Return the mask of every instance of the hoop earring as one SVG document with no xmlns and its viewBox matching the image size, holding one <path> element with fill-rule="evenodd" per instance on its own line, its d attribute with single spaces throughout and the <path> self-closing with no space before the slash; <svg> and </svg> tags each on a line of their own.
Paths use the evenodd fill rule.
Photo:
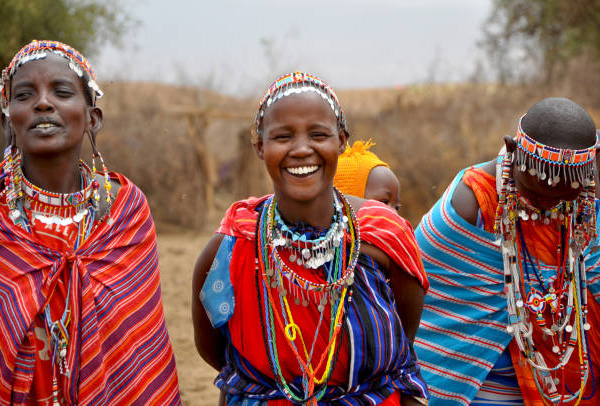
<svg viewBox="0 0 600 406">
<path fill-rule="evenodd" d="M 95 141 L 95 136 L 89 128 L 86 132 L 90 141 L 91 146 L 92 150 L 92 179 L 94 191 L 94 199 L 97 205 L 100 200 L 100 196 L 98 191 L 99 185 L 95 178 L 97 172 L 95 159 L 99 158 L 103 173 L 104 177 L 104 187 L 106 191 L 106 201 L 109 205 L 112 200 L 112 195 L 111 193 L 112 185 L 110 182 L 110 178 L 109 173 L 106 167 L 102 156 L 98 150 Z"/>
</svg>

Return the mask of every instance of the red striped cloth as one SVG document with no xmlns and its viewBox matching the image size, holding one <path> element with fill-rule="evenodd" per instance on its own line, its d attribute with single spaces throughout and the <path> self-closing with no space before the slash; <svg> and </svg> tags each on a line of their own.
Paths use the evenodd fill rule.
<svg viewBox="0 0 600 406">
<path fill-rule="evenodd" d="M 425 290 L 430 286 L 425 272 L 412 227 L 408 221 L 401 217 L 392 209 L 380 202 L 367 199 L 357 213 L 357 218 L 359 225 L 361 240 L 382 250 L 402 269 L 418 280 Z M 255 208 L 271 195 L 267 195 L 260 198 L 250 197 L 249 199 L 236 202 L 231 205 L 216 232 L 228 235 L 254 240 L 256 231 L 256 222 L 259 215 Z"/>
<path fill-rule="evenodd" d="M 71 374 L 69 378 L 59 380 L 60 388 L 68 404 L 89 405 L 115 405 L 136 404 L 181 405 L 173 352 L 165 326 L 158 269 L 155 229 L 145 197 L 139 189 L 123 176 L 112 174 L 122 185 L 110 211 L 111 225 L 108 221 L 100 222 L 85 243 L 75 252 L 63 252 L 47 247 L 43 241 L 14 225 L 9 218 L 5 200 L 0 209 L 0 405 L 25 405 L 32 382 L 35 361 L 34 320 L 43 310 L 59 281 L 71 279 L 70 300 L 71 322 L 68 327 L 70 339 L 67 360 Z"/>
</svg>

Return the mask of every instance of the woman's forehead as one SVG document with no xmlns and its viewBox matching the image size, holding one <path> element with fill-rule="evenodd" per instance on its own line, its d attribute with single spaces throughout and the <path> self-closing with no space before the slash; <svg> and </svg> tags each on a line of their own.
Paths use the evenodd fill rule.
<svg viewBox="0 0 600 406">
<path fill-rule="evenodd" d="M 328 118 L 337 124 L 337 118 L 327 102 L 319 94 L 311 92 L 293 94 L 280 99 L 266 108 L 263 121 L 265 123 L 274 120 L 280 121 L 288 118 L 300 116 L 307 118 L 317 116 L 321 119 Z"/>
</svg>

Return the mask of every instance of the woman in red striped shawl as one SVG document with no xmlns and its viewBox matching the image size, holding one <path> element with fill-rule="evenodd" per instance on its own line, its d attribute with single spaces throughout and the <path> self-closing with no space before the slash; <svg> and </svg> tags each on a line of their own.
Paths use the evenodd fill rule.
<svg viewBox="0 0 600 406">
<path fill-rule="evenodd" d="M 2 73 L 0 84 L 2 93 L 3 127 L 8 143 L 2 165 L 0 194 L 0 405 L 181 405 L 172 349 L 165 326 L 160 290 L 154 226 L 145 197 L 140 190 L 122 175 L 107 171 L 95 145 L 95 136 L 102 126 L 102 113 L 95 100 L 102 95 L 91 67 L 83 56 L 67 45 L 53 41 L 33 41 L 20 50 Z M 79 159 L 81 148 L 86 134 L 92 144 L 93 153 L 92 168 Z"/>
<path fill-rule="evenodd" d="M 279 78 L 271 87 L 261 102 L 256 122 L 258 134 L 254 141 L 257 154 L 264 161 L 274 186 L 274 194 L 233 203 L 219 228 L 198 259 L 194 274 L 192 307 L 197 349 L 202 357 L 220 373 L 215 382 L 222 392 L 222 403 L 228 406 L 250 405 L 275 406 L 297 404 L 324 405 L 416 405 L 426 401 L 428 395 L 412 349 L 412 341 L 419 323 L 424 294 L 428 286 L 411 226 L 392 209 L 382 203 L 344 195 L 332 186 L 339 154 L 344 150 L 348 137 L 344 116 L 334 91 L 317 77 L 297 72 Z"/>
</svg>

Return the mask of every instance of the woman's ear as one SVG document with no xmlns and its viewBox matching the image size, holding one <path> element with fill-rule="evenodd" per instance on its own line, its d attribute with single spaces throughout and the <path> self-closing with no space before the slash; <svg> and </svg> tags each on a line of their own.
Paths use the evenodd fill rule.
<svg viewBox="0 0 600 406">
<path fill-rule="evenodd" d="M 517 145 L 516 140 L 512 137 L 508 135 L 504 135 L 504 140 L 506 147 L 507 152 L 514 153 L 516 150 Z"/>
<path fill-rule="evenodd" d="M 0 123 L 1 125 L 5 141 L 5 145 L 10 145 L 12 141 L 13 143 L 12 137 L 12 133 L 10 120 L 9 116 L 8 116 L 3 113 L 1 113 Z"/>
<path fill-rule="evenodd" d="M 89 111 L 90 121 L 90 130 L 94 136 L 102 129 L 103 125 L 103 114 L 102 110 L 98 107 L 90 107 Z"/>
<path fill-rule="evenodd" d="M 255 141 L 253 144 L 254 149 L 259 159 L 264 160 L 264 150 L 263 135 L 257 132 L 256 136 Z"/>
<path fill-rule="evenodd" d="M 340 143 L 339 148 L 339 154 L 341 154 L 345 151 L 346 147 L 349 137 L 349 135 L 347 131 L 343 129 L 339 129 L 338 133 L 339 143 Z"/>
</svg>

